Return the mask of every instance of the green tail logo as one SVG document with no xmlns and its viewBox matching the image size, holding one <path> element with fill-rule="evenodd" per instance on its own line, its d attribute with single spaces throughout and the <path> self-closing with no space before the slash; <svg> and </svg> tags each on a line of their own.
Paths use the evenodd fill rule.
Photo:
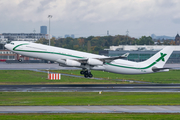
<svg viewBox="0 0 180 120">
<path fill-rule="evenodd" d="M 155 61 L 158 62 L 161 60 L 164 62 L 165 62 L 165 59 L 164 58 L 167 54 L 160 53 L 161 55 L 162 56 Z"/>
</svg>

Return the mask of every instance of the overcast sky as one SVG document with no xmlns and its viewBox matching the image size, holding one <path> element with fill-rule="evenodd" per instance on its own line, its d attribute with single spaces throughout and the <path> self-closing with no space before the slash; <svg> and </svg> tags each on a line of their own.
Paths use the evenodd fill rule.
<svg viewBox="0 0 180 120">
<path fill-rule="evenodd" d="M 48 16 L 49 14 L 53 16 L 51 20 L 51 33 L 57 37 L 60 36 L 64 37 L 65 34 L 75 34 L 75 37 L 86 37 L 91 35 L 96 36 L 102 36 L 107 34 L 107 30 L 109 30 L 110 35 L 125 35 L 127 30 L 129 31 L 129 36 L 134 37 L 139 37 L 144 35 L 148 36 L 152 34 L 160 35 L 175 36 L 180 30 L 180 0 L 0 0 L 0 33 L 33 33 L 34 28 L 36 30 L 36 34 L 40 32 L 40 26 L 45 25 L 49 27 L 49 21 Z"/>
</svg>

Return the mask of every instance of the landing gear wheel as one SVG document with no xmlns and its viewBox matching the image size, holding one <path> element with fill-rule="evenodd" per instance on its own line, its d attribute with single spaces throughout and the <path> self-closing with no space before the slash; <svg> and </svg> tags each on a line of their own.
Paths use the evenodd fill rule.
<svg viewBox="0 0 180 120">
<path fill-rule="evenodd" d="M 94 76 L 90 73 L 88 76 L 90 77 L 88 78 L 92 78 Z"/>
<path fill-rule="evenodd" d="M 17 60 L 20 62 L 22 62 L 22 59 Z"/>
<path fill-rule="evenodd" d="M 88 74 L 84 74 L 84 77 L 87 78 L 90 76 Z"/>
<path fill-rule="evenodd" d="M 83 73 L 88 75 L 88 71 L 83 71 L 85 72 Z"/>
<path fill-rule="evenodd" d="M 92 78 L 93 76 L 91 73 L 90 69 L 82 69 L 80 72 L 81 75 L 84 75 L 85 78 Z"/>
<path fill-rule="evenodd" d="M 80 74 L 83 75 L 84 73 L 84 71 L 80 71 Z"/>
<path fill-rule="evenodd" d="M 85 76 L 83 77 L 88 78 L 92 78 L 94 76 L 90 73 L 88 73 L 83 75 Z"/>
</svg>

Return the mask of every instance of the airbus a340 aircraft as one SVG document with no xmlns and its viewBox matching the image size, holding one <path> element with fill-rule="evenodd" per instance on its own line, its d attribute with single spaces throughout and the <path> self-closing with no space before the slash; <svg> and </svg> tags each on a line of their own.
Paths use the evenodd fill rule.
<svg viewBox="0 0 180 120">
<path fill-rule="evenodd" d="M 72 50 L 56 47 L 35 43 L 25 42 L 16 41 L 12 41 L 11 43 L 5 45 L 6 48 L 11 51 L 18 54 L 31 57 L 43 59 L 57 62 L 62 65 L 82 68 L 82 70 L 79 74 L 84 74 L 84 77 L 89 78 L 93 77 L 92 73 L 91 75 L 91 70 L 101 70 L 115 73 L 124 74 L 142 74 L 160 72 L 169 71 L 169 68 L 163 68 L 164 64 L 165 64 L 172 53 L 173 51 L 173 47 L 166 47 L 147 60 L 142 62 L 134 62 L 121 59 L 128 56 L 128 53 L 118 57 L 110 57 L 93 54 L 89 53 Z"/>
</svg>

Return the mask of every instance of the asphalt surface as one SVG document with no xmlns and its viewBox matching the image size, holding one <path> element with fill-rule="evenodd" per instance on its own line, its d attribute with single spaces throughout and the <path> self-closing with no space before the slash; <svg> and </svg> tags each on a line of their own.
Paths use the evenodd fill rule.
<svg viewBox="0 0 180 120">
<path fill-rule="evenodd" d="M 3 92 L 100 92 L 98 91 L 107 92 L 180 92 L 180 84 L 73 84 L 75 85 L 71 84 L 72 85 L 66 84 L 68 85 L 0 85 L 0 91 Z"/>
<path fill-rule="evenodd" d="M 51 64 L 53 63 L 49 64 L 45 63 L 12 63 L 0 62 L 0 70 L 26 70 L 41 69 L 45 69 L 56 70 L 61 69 L 59 70 L 68 69 L 78 69 L 80 68 L 72 67 L 63 67 L 58 65 L 60 64 L 55 63 Z M 165 64 L 165 66 L 164 67 L 176 69 L 180 69 L 180 64 Z"/>
<path fill-rule="evenodd" d="M 53 70 L 60 70 L 73 69 L 77 69 L 79 68 L 73 67 L 63 67 L 58 65 L 60 64 L 55 63 L 51 64 L 45 63 L 10 63 L 0 62 L 0 70 L 32 70 L 39 69 L 48 70 L 46 69 Z"/>
<path fill-rule="evenodd" d="M 0 106 L 0 113 L 180 113 L 180 106 Z"/>
</svg>

